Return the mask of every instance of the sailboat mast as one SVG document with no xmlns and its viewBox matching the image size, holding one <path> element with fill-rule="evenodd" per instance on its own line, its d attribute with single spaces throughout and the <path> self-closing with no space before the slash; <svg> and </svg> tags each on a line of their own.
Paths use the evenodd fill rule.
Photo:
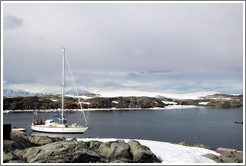
<svg viewBox="0 0 246 166">
<path fill-rule="evenodd" d="M 63 60 L 62 75 L 62 113 L 61 118 L 63 124 L 64 122 L 64 99 L 65 85 L 65 49 L 63 46 Z"/>
</svg>

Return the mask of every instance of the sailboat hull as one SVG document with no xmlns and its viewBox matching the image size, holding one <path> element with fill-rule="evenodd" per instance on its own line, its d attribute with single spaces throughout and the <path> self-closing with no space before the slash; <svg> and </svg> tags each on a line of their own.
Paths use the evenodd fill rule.
<svg viewBox="0 0 246 166">
<path fill-rule="evenodd" d="M 64 127 L 51 126 L 41 125 L 33 125 L 32 124 L 31 129 L 38 132 L 54 133 L 83 133 L 89 128 L 84 126 L 76 127 L 70 127 L 72 126 Z"/>
</svg>

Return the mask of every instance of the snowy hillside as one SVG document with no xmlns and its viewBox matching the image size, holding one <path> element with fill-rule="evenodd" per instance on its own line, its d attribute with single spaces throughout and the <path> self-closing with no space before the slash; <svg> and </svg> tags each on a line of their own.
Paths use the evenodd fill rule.
<svg viewBox="0 0 246 166">
<path fill-rule="evenodd" d="M 12 97 L 17 97 L 22 96 L 20 97 L 35 96 L 41 96 L 45 94 L 40 93 L 33 93 L 26 91 L 22 90 L 8 89 L 3 89 L 3 96 Z"/>
</svg>

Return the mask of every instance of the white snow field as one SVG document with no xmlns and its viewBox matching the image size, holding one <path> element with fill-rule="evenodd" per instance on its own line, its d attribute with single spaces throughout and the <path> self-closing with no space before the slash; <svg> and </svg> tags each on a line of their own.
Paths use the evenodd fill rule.
<svg viewBox="0 0 246 166">
<path fill-rule="evenodd" d="M 165 142 L 155 141 L 149 140 L 135 139 L 133 140 L 139 141 L 139 143 L 146 146 L 150 148 L 153 153 L 162 161 L 162 164 L 170 163 L 175 164 L 183 164 L 204 163 L 216 163 L 216 162 L 203 156 L 203 155 L 208 154 L 213 154 L 219 156 L 220 154 L 214 151 L 202 148 L 196 147 L 191 147 Z M 114 138 L 79 138 L 76 140 L 81 141 L 94 141 L 96 140 L 102 142 L 116 141 L 118 139 Z M 126 142 L 130 141 L 128 140 L 130 139 L 122 139 Z"/>
</svg>

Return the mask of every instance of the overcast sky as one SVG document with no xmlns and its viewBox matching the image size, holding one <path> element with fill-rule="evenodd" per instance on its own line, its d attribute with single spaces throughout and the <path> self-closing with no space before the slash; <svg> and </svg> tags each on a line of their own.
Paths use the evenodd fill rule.
<svg viewBox="0 0 246 166">
<path fill-rule="evenodd" d="M 70 3 L 3 3 L 3 72 L 4 88 L 20 89 L 35 92 L 48 92 L 60 90 L 62 65 L 62 47 L 65 46 L 67 55 L 77 84 L 80 89 L 96 92 L 112 90 L 136 90 L 181 93 L 207 91 L 216 91 L 222 93 L 243 93 L 243 3 L 237 3 Z M 73 84 L 68 82 L 67 87 Z"/>
</svg>

